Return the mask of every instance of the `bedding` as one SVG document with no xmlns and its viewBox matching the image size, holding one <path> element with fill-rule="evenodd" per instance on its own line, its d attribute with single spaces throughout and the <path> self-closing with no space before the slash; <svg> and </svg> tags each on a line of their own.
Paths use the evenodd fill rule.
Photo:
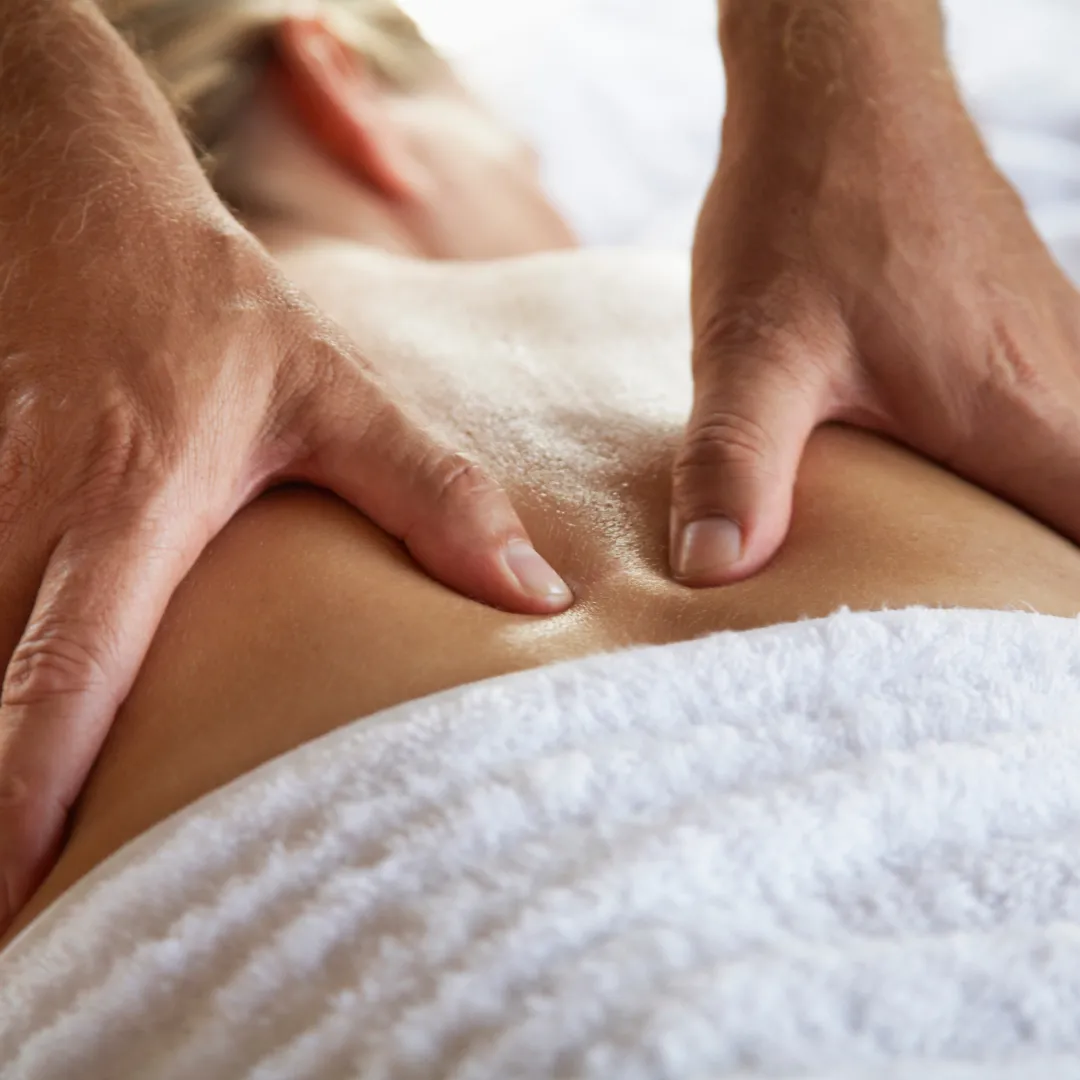
<svg viewBox="0 0 1080 1080">
<path fill-rule="evenodd" d="M 715 43 L 716 0 L 553 0 L 406 0 L 406 5 L 487 98 L 540 147 L 552 192 L 588 244 L 686 247 L 691 240 L 696 212 L 715 163 L 723 104 L 722 71 Z M 1025 197 L 1039 227 L 1071 274 L 1080 276 L 1080 66 L 1075 61 L 1080 38 L 1080 4 L 1075 0 L 945 0 L 953 55 L 964 90 L 998 160 Z"/>
<path fill-rule="evenodd" d="M 485 1078 L 901 1077 L 922 1080 L 1080 1076 L 1080 621 L 1024 614 L 913 610 L 828 618 L 597 657 L 462 687 L 337 731 L 243 777 L 135 840 L 58 901 L 0 955 L 0 1051 L 4 1080 L 117 1077 L 287 1080 Z"/>
<path fill-rule="evenodd" d="M 1028 614 L 911 611 L 831 618 L 608 656 L 462 687 L 347 727 L 255 771 L 145 834 L 82 880 L 0 955 L 0 1076 L 14 1080 L 77 1076 L 216 1077 L 679 1077 L 1080 1077 L 1080 623 Z M 589 242 L 685 245 L 714 157 L 722 95 L 712 36 L 713 0 L 559 0 L 511 5 L 460 0 L 477 19 L 453 18 L 444 0 L 412 0 L 433 34 L 542 148 L 553 189 Z M 992 145 L 1066 265 L 1080 271 L 1080 83 L 1068 43 L 1080 40 L 1080 6 L 1060 0 L 975 0 L 951 4 L 951 29 L 965 86 Z"/>
</svg>

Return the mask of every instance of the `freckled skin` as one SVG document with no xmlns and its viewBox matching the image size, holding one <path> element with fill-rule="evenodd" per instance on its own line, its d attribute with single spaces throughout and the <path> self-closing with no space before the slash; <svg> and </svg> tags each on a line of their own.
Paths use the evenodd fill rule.
<svg viewBox="0 0 1080 1080">
<path fill-rule="evenodd" d="M 466 682 L 600 651 L 828 614 L 839 606 L 867 609 L 915 604 L 1030 609 L 1069 617 L 1080 611 L 1080 559 L 1074 547 L 1023 514 L 893 445 L 843 428 L 824 429 L 812 441 L 799 479 L 793 530 L 779 556 L 759 577 L 727 589 L 694 592 L 675 585 L 666 572 L 671 463 L 691 401 L 686 264 L 678 258 L 620 253 L 563 253 L 491 264 L 420 263 L 345 244 L 278 248 L 277 255 L 289 274 L 358 339 L 364 353 L 398 357 L 391 378 L 506 485 L 540 551 L 572 584 L 579 600 L 570 612 L 547 620 L 511 616 L 463 599 L 425 576 L 393 542 L 336 498 L 292 487 L 266 495 L 241 514 L 211 547 L 176 595 L 130 700 L 121 713 L 80 803 L 65 854 L 16 928 L 123 842 L 209 790 L 325 731 L 390 705 Z"/>
</svg>

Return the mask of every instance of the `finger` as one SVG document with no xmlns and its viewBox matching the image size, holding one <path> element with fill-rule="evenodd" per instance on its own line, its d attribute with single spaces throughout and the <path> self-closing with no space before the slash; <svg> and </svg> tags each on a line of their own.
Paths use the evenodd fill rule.
<svg viewBox="0 0 1080 1080">
<path fill-rule="evenodd" d="M 383 398 L 373 411 L 370 398 L 375 389 L 366 376 L 357 376 L 345 389 L 321 392 L 311 420 L 315 430 L 311 441 L 320 448 L 303 470 L 306 479 L 336 491 L 388 532 L 402 540 L 416 560 L 435 578 L 457 591 L 498 608 L 525 614 L 549 614 L 565 610 L 574 602 L 572 592 L 554 569 L 538 554 L 506 494 L 479 465 L 460 454 L 453 453 L 422 431 L 399 407 Z"/>
<path fill-rule="evenodd" d="M 199 544 L 173 544 L 164 526 L 147 514 L 142 520 L 95 534 L 84 527 L 63 536 L 50 559 L 27 626 L 8 666 L 0 699 L 0 933 L 9 923 L 48 871 L 62 837 L 68 811 L 78 795 L 118 709 L 129 692 L 172 593 L 195 559 Z"/>
<path fill-rule="evenodd" d="M 828 415 L 830 385 L 822 365 L 791 356 L 790 351 L 758 345 L 730 357 L 714 355 L 699 363 L 693 414 L 674 466 L 671 535 L 672 570 L 677 580 L 694 587 L 733 583 L 757 572 L 776 554 L 789 529 L 796 476 L 807 441 L 817 425 Z"/>
</svg>

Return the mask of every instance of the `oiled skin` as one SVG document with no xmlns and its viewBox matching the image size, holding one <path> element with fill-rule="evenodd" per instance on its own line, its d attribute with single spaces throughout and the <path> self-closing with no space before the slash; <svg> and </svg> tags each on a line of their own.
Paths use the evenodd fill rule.
<svg viewBox="0 0 1080 1080">
<path fill-rule="evenodd" d="M 118 719 L 74 816 L 73 828 L 61 860 L 14 930 L 127 840 L 210 790 L 328 730 L 391 705 L 467 682 L 600 651 L 825 615 L 843 605 L 860 610 L 916 604 L 1027 609 L 1070 617 L 1080 612 L 1080 554 L 1072 545 L 1011 507 L 889 443 L 842 428 L 823 429 L 812 441 L 799 478 L 793 530 L 779 557 L 758 577 L 731 588 L 702 592 L 677 587 L 666 573 L 670 469 L 690 401 L 687 267 L 680 259 L 646 255 L 568 253 L 493 265 L 431 264 L 395 259 L 350 245 L 294 247 L 279 241 L 276 253 L 288 272 L 372 351 L 393 350 L 402 387 L 507 485 L 539 549 L 573 586 L 579 600 L 568 614 L 546 619 L 515 617 L 468 601 L 424 576 L 396 544 L 331 495 L 295 487 L 267 494 L 242 513 L 210 547 L 175 597 L 134 691 Z"/>
</svg>

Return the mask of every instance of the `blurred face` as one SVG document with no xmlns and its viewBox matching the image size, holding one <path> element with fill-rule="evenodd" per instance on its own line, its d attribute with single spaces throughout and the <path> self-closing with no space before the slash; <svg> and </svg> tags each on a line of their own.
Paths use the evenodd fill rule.
<svg viewBox="0 0 1080 1080">
<path fill-rule="evenodd" d="M 577 246 L 572 230 L 549 200 L 541 185 L 538 158 L 530 146 L 510 132 L 456 81 L 448 79 L 432 88 L 408 95 L 395 95 L 386 102 L 395 130 L 416 169 L 417 180 L 413 183 L 415 227 L 425 231 L 428 248 L 438 259 L 484 259 L 526 254 Z"/>
<path fill-rule="evenodd" d="M 275 40 L 278 62 L 270 73 L 277 93 L 303 127 L 308 140 L 350 175 L 356 187 L 408 240 L 410 248 L 434 259 L 490 259 L 572 247 L 575 243 L 572 232 L 542 190 L 536 155 L 483 108 L 446 67 L 433 73 L 422 86 L 410 92 L 397 92 L 381 81 L 318 19 L 287 18 L 280 23 Z"/>
</svg>

